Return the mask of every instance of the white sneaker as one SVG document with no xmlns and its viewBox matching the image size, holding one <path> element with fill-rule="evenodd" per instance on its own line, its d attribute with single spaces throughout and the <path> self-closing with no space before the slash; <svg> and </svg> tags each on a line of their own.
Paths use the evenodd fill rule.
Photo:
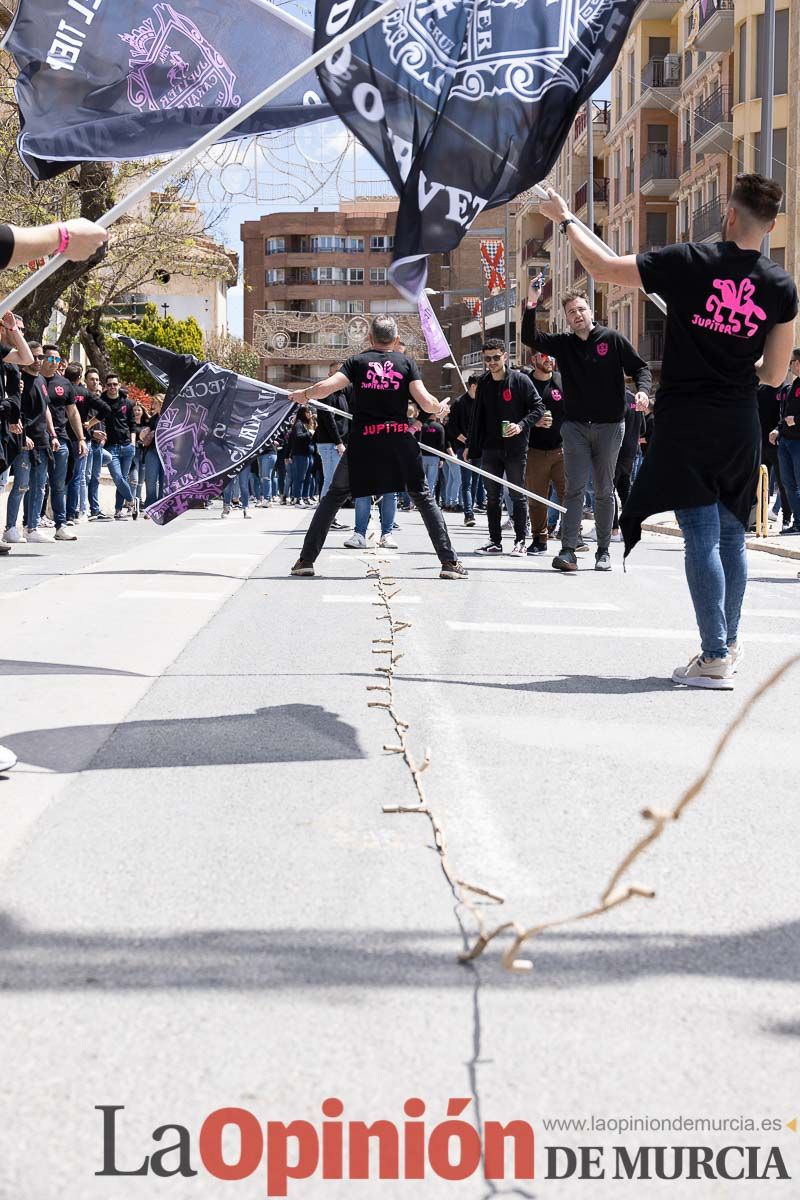
<svg viewBox="0 0 800 1200">
<path fill-rule="evenodd" d="M 39 518 L 39 526 L 45 528 L 53 528 L 55 524 L 53 520 L 45 516 Z"/>
<path fill-rule="evenodd" d="M 230 513 L 231 509 L 229 505 L 223 505 L 223 507 L 220 515 L 223 518 L 227 517 Z"/>
<path fill-rule="evenodd" d="M 2 541 L 8 544 L 25 543 L 27 538 L 15 527 L 11 527 L 6 529 L 3 535 Z"/>
<path fill-rule="evenodd" d="M 738 666 L 744 658 L 744 650 L 742 645 L 738 640 L 728 644 L 728 652 L 729 660 L 731 664 L 733 673 L 737 673 Z"/>
<path fill-rule="evenodd" d="M 366 549 L 367 545 L 365 537 L 361 534 L 355 531 L 349 538 L 344 541 L 343 545 L 345 548 L 362 549 Z"/>
<path fill-rule="evenodd" d="M 49 543 L 53 541 L 53 537 L 44 531 L 38 528 L 34 529 L 26 529 L 26 541 L 29 543 Z"/>
<path fill-rule="evenodd" d="M 623 543 L 623 536 L 621 530 L 616 531 L 612 531 L 611 537 L 611 541 L 615 543 Z"/>
<path fill-rule="evenodd" d="M 513 529 L 513 518 L 507 517 L 503 523 L 501 527 L 502 529 L 507 530 Z"/>
<path fill-rule="evenodd" d="M 17 757 L 10 748 L 0 745 L 0 772 L 4 772 L 13 768 L 17 761 Z"/>
<path fill-rule="evenodd" d="M 378 543 L 380 549 L 398 549 L 398 544 L 389 533 L 381 537 Z"/>
<path fill-rule="evenodd" d="M 701 652 L 694 657 L 686 667 L 676 668 L 672 675 L 672 681 L 685 686 L 721 690 L 732 690 L 734 686 L 734 669 L 730 655 L 723 659 L 705 660 Z"/>
<path fill-rule="evenodd" d="M 526 544 L 524 540 L 520 540 L 515 542 L 511 552 L 511 556 L 521 557 L 526 555 Z"/>
<path fill-rule="evenodd" d="M 78 540 L 76 535 L 69 530 L 66 526 L 62 526 L 57 529 L 54 536 L 54 540 L 74 542 L 74 541 Z"/>
</svg>

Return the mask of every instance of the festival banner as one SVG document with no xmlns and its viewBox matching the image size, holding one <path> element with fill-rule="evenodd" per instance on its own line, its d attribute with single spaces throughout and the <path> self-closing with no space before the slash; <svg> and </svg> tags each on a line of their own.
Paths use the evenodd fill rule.
<svg viewBox="0 0 800 1200">
<path fill-rule="evenodd" d="M 480 240 L 480 252 L 486 290 L 490 295 L 506 290 L 506 271 L 504 242 L 494 239 Z"/>
<path fill-rule="evenodd" d="M 156 430 L 155 445 L 164 469 L 164 493 L 162 499 L 145 511 L 156 524 L 165 525 L 188 510 L 194 503 L 220 497 L 227 484 L 269 441 L 292 425 L 297 406 L 288 400 L 288 393 L 187 355 L 182 355 L 127 337 L 119 337 L 166 390 L 164 406 Z"/>
<path fill-rule="evenodd" d="M 411 0 L 318 68 L 319 79 L 333 108 L 385 170 L 400 197 L 391 278 L 404 296 L 415 301 L 425 285 L 427 254 L 454 250 L 481 210 L 501 205 L 546 177 L 561 150 L 578 110 L 612 71 L 639 0 L 561 0 L 556 4 L 510 2 L 503 0 Z M 352 26 L 372 8 L 371 0 L 316 0 L 315 48 L 322 48 L 333 36 Z"/>
<path fill-rule="evenodd" d="M 223 20 L 218 0 L 176 0 L 176 4 L 149 0 L 22 0 L 2 46 L 13 56 L 19 72 L 16 89 L 21 125 L 18 147 L 21 158 L 36 180 L 50 178 L 80 161 L 133 159 L 182 151 L 312 53 L 312 30 L 280 9 L 251 0 L 225 0 Z M 234 139 L 332 117 L 332 110 L 321 99 L 313 71 L 229 135 Z"/>
</svg>

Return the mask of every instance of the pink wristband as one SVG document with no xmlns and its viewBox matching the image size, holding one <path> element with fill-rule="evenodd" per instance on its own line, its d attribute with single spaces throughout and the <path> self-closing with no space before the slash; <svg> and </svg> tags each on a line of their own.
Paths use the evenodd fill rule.
<svg viewBox="0 0 800 1200">
<path fill-rule="evenodd" d="M 59 223 L 58 227 L 60 238 L 57 252 L 62 255 L 67 249 L 70 243 L 70 233 L 65 223 Z"/>
</svg>

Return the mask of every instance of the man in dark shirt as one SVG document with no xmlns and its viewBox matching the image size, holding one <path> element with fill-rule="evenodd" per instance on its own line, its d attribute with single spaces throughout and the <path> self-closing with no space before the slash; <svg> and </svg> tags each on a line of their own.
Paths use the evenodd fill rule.
<svg viewBox="0 0 800 1200">
<path fill-rule="evenodd" d="M 133 502 L 133 493 L 127 480 L 135 454 L 133 410 L 126 393 L 121 387 L 116 373 L 108 373 L 105 380 L 105 389 L 101 397 L 107 407 L 104 417 L 106 432 L 106 449 L 110 456 L 107 466 L 116 486 L 115 520 L 127 519 L 125 505 Z"/>
<path fill-rule="evenodd" d="M 353 385 L 353 417 L 347 449 L 341 456 L 331 486 L 317 508 L 291 575 L 314 576 L 314 565 L 337 511 L 349 494 L 357 497 L 407 490 L 416 504 L 441 563 L 440 578 L 453 579 L 466 577 L 467 572 L 457 559 L 439 509 L 424 480 L 419 448 L 408 423 L 408 403 L 411 398 L 425 411 L 439 417 L 446 410 L 425 388 L 414 360 L 393 349 L 399 332 L 393 317 L 381 315 L 372 319 L 370 335 L 371 349 L 349 359 L 326 380 L 289 394 L 290 400 L 301 405 Z"/>
<path fill-rule="evenodd" d="M 49 461 L 50 498 L 55 526 L 55 541 L 76 541 L 77 537 L 71 527 L 73 523 L 67 523 L 67 481 L 70 476 L 70 464 L 87 453 L 82 424 L 77 410 L 73 385 L 57 371 L 61 358 L 58 347 L 53 344 L 46 344 L 43 348 L 44 357 L 40 371 L 48 394 L 48 401 L 59 446 L 53 453 Z"/>
<path fill-rule="evenodd" d="M 467 390 L 452 404 L 446 427 L 447 441 L 458 458 L 463 462 L 474 410 L 475 399 L 480 375 L 474 374 L 467 379 Z M 475 498 L 482 478 L 469 469 L 461 467 L 461 501 L 464 514 L 464 522 L 467 527 L 475 527 L 475 510 L 477 502 Z M 474 465 L 479 466 L 481 460 L 475 460 Z"/>
<path fill-rule="evenodd" d="M 783 482 L 791 510 L 794 514 L 794 520 L 783 528 L 782 534 L 800 535 L 800 347 L 793 349 L 790 364 L 790 380 L 780 395 L 779 423 L 769 439 L 772 445 L 777 444 L 777 450 L 780 478 Z M 784 522 L 787 518 L 787 509 L 783 508 Z"/>
<path fill-rule="evenodd" d="M 533 357 L 533 365 L 529 373 L 545 407 L 545 414 L 531 427 L 525 477 L 525 487 L 541 496 L 549 496 L 551 484 L 555 489 L 558 503 L 562 504 L 566 485 L 561 431 L 564 418 L 564 409 L 561 376 L 555 370 L 555 360 L 549 354 L 536 351 Z M 546 553 L 548 545 L 548 506 L 539 501 L 528 500 L 532 540 L 527 552 L 530 556 Z"/>
<path fill-rule="evenodd" d="M 767 467 L 771 477 L 777 487 L 783 528 L 782 533 L 791 531 L 793 526 L 792 507 L 782 478 L 777 448 L 777 432 L 781 417 L 781 411 L 787 384 L 777 388 L 763 384 L 759 385 L 757 395 L 759 418 L 761 429 L 761 463 Z M 776 436 L 772 438 L 773 431 Z"/>
<path fill-rule="evenodd" d="M 499 338 L 490 338 L 484 343 L 483 356 L 487 370 L 478 383 L 474 409 L 465 456 L 467 462 L 480 457 L 483 469 L 520 487 L 524 486 L 527 452 L 531 427 L 544 415 L 544 404 L 529 377 L 522 372 L 509 368 L 505 343 Z M 502 508 L 502 485 L 491 480 L 486 480 L 489 541 L 475 552 L 489 555 L 502 553 L 501 514 Z M 519 492 L 513 490 L 512 495 L 515 541 L 511 553 L 515 556 L 524 556 L 527 521 L 526 500 Z"/>
<path fill-rule="evenodd" d="M 597 544 L 594 569 L 604 571 L 612 569 L 609 551 L 614 513 L 614 474 L 624 434 L 626 375 L 635 379 L 637 404 L 644 410 L 648 406 L 652 377 L 649 369 L 627 338 L 617 331 L 596 324 L 584 292 L 568 291 L 560 298 L 569 333 L 548 334 L 536 328 L 535 315 L 543 284 L 541 275 L 530 281 L 528 301 L 521 328 L 521 340 L 533 349 L 553 355 L 559 363 L 563 386 L 564 421 L 562 431 L 566 484 L 564 501 L 567 511 L 562 520 L 562 551 L 553 561 L 554 568 L 566 572 L 578 571 L 575 550 L 580 544 L 584 496 L 592 474 Z"/>
<path fill-rule="evenodd" d="M 663 296 L 668 308 L 661 381 L 656 398 L 654 436 L 621 518 L 627 554 L 641 537 L 641 523 L 650 514 L 674 508 L 684 535 L 687 578 L 700 632 L 701 650 L 687 666 L 675 669 L 672 681 L 691 687 L 731 689 L 739 653 L 738 629 L 747 576 L 745 531 L 757 485 L 761 437 L 756 398 L 757 383 L 781 384 L 791 352 L 798 301 L 796 286 L 784 270 L 759 252 L 764 236 L 773 228 L 783 195 L 779 184 L 758 174 L 738 175 L 729 199 L 720 243 L 685 243 L 633 256 L 615 257 L 592 241 L 573 220 L 563 199 L 551 190 L 540 210 L 550 219 L 561 222 L 580 260 L 595 279 Z"/>
<path fill-rule="evenodd" d="M 331 394 L 326 401 L 328 405 L 339 410 L 343 414 L 340 418 L 325 410 L 318 410 L 317 415 L 316 444 L 323 470 L 323 483 L 320 498 L 327 493 L 340 458 L 346 447 L 348 421 L 345 414 L 350 412 L 349 398 L 351 389 L 347 388 Z M 341 366 L 341 362 L 333 362 L 328 365 L 330 374 L 335 373 Z M 348 527 L 335 519 L 330 527 L 334 529 L 343 529 Z"/>
<path fill-rule="evenodd" d="M 48 471 L 49 456 L 59 444 L 52 422 L 45 385 L 39 374 L 43 353 L 40 344 L 32 341 L 29 345 L 32 361 L 21 368 L 22 389 L 20 404 L 23 431 L 20 450 L 14 464 L 14 483 L 9 498 L 4 537 L 5 542 L 51 542 L 51 536 L 39 527 L 42 506 Z M 26 516 L 24 535 L 17 528 L 20 505 L 24 502 Z"/>
</svg>

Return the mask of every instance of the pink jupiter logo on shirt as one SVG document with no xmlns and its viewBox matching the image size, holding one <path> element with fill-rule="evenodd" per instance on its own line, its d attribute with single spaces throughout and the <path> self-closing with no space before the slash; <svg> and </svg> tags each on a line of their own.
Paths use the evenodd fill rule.
<svg viewBox="0 0 800 1200">
<path fill-rule="evenodd" d="M 555 402 L 560 402 L 562 398 L 561 392 L 555 388 L 551 388 L 550 398 Z"/>
<path fill-rule="evenodd" d="M 608 343 L 602 341 L 597 343 L 597 354 L 601 357 L 605 357 L 608 352 Z"/>
<path fill-rule="evenodd" d="M 753 301 L 755 290 L 751 281 L 746 278 L 739 283 L 738 288 L 734 281 L 717 279 L 713 280 L 713 287 L 720 292 L 719 296 L 713 294 L 706 300 L 705 311 L 711 314 L 710 318 L 695 314 L 692 319 L 692 325 L 708 328 L 716 332 L 739 337 L 753 337 L 759 330 L 759 322 L 767 319 L 767 313 Z M 746 333 L 742 333 L 742 322 L 739 318 L 743 319 Z"/>
</svg>

